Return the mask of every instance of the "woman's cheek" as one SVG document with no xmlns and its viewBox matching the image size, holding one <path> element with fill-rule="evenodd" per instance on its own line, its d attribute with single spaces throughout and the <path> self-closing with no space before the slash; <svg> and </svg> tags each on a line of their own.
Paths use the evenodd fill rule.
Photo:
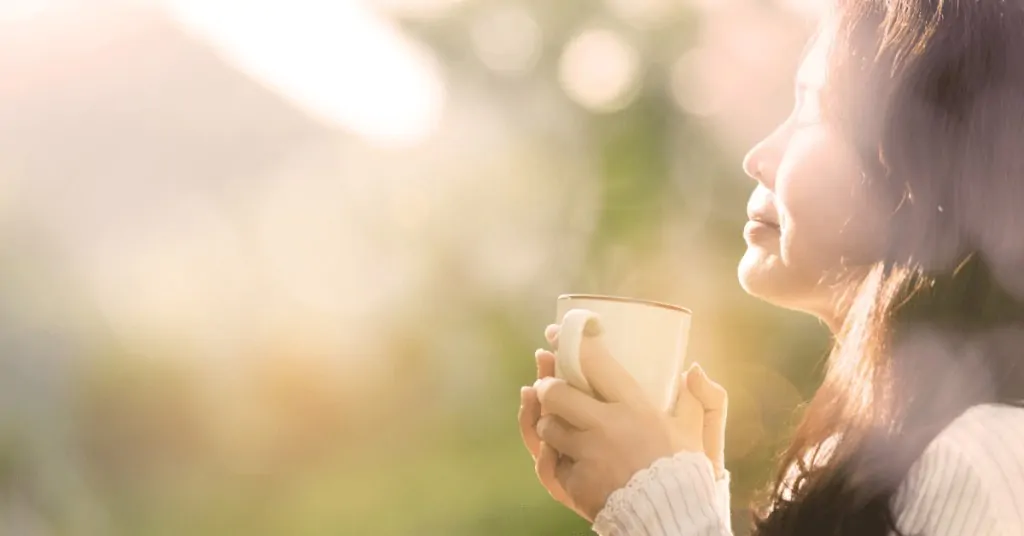
<svg viewBox="0 0 1024 536">
<path fill-rule="evenodd" d="M 823 272 L 849 261 L 854 256 L 858 255 L 868 237 L 861 228 L 859 215 L 865 208 L 858 194 L 860 173 L 839 155 L 837 150 L 827 137 L 821 136 L 804 140 L 792 147 L 788 158 L 780 166 L 776 191 L 783 228 L 781 248 L 782 257 L 787 263 L 809 272 Z"/>
<path fill-rule="evenodd" d="M 823 219 L 824 215 L 801 214 L 793 217 L 790 225 L 782 232 L 781 257 L 786 264 L 816 279 L 844 262 L 844 244 L 839 243 L 834 232 L 827 229 L 831 224 Z"/>
</svg>

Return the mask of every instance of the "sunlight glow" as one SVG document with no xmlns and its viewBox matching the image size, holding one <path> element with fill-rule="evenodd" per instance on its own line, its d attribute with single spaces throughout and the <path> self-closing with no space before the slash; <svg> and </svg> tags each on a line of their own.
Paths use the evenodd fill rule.
<svg viewBox="0 0 1024 536">
<path fill-rule="evenodd" d="M 653 26 L 670 21 L 680 6 L 678 0 L 604 0 L 610 10 L 623 20 L 640 27 L 646 27 Z"/>
<path fill-rule="evenodd" d="M 562 86 L 571 98 L 588 109 L 599 112 L 611 112 L 625 108 L 634 100 L 639 89 L 641 69 L 639 52 L 621 36 L 613 31 L 601 29 L 591 29 L 581 33 L 566 46 L 559 65 L 559 76 Z"/>
<path fill-rule="evenodd" d="M 0 22 L 23 22 L 32 19 L 46 11 L 54 4 L 54 0 L 0 0 Z"/>
<path fill-rule="evenodd" d="M 819 18 L 826 14 L 830 3 L 823 0 L 781 0 L 780 4 L 783 8 L 800 15 L 813 19 Z"/>
<path fill-rule="evenodd" d="M 390 145 L 406 145 L 421 141 L 432 133 L 438 125 L 445 100 L 445 89 L 436 58 L 427 49 L 404 36 L 397 27 L 373 13 L 359 0 L 295 0 L 291 2 L 258 2 L 191 0 L 165 0 L 171 13 L 190 28 L 203 36 L 239 67 L 290 98 L 315 115 L 379 143 Z"/>
<path fill-rule="evenodd" d="M 362 0 L 365 4 L 376 10 L 380 10 L 393 15 L 402 17 L 425 18 L 436 18 L 448 14 L 451 10 L 466 0 Z"/>
<path fill-rule="evenodd" d="M 180 194 L 155 222 L 93 240 L 80 262 L 97 308 L 111 330 L 126 345 L 144 347 L 174 341 L 175 349 L 199 352 L 204 357 L 231 352 L 229 348 L 244 332 L 238 331 L 241 308 L 238 302 L 251 291 L 242 254 L 239 237 L 221 208 L 200 196 Z"/>
<path fill-rule="evenodd" d="M 497 72 L 505 74 L 517 74 L 527 72 L 535 66 L 540 57 L 543 39 L 542 29 L 528 10 L 521 6 L 510 5 L 494 8 L 477 18 L 471 30 L 471 36 L 476 54 L 487 67 Z"/>
<path fill-rule="evenodd" d="M 723 70 L 723 64 L 727 65 L 728 58 L 704 48 L 695 48 L 682 55 L 671 68 L 671 92 L 678 107 L 686 113 L 697 116 L 711 116 L 718 113 L 726 100 L 728 89 L 727 84 L 715 83 L 715 75 Z"/>
</svg>

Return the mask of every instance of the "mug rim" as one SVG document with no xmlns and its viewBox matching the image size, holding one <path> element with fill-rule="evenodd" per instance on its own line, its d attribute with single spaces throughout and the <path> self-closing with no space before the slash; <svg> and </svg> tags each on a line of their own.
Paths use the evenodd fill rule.
<svg viewBox="0 0 1024 536">
<path fill-rule="evenodd" d="M 589 294 L 563 294 L 558 297 L 558 300 L 571 300 L 575 299 L 601 301 L 610 301 L 624 303 L 632 303 L 657 307 L 674 311 L 681 312 L 692 316 L 692 312 L 690 309 L 680 306 L 663 302 L 643 299 L 609 295 Z"/>
</svg>

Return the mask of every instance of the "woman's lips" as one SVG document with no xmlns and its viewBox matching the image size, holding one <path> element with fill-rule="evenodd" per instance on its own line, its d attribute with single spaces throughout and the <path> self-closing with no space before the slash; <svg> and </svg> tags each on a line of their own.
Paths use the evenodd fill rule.
<svg viewBox="0 0 1024 536">
<path fill-rule="evenodd" d="M 777 239 L 780 235 L 781 230 L 778 224 L 755 219 L 752 219 L 745 224 L 743 235 L 747 242 L 754 243 L 768 239 Z"/>
</svg>

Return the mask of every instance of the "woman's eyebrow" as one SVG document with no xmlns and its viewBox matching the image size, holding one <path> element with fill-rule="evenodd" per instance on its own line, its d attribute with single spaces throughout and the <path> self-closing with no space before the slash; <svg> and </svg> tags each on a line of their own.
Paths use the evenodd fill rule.
<svg viewBox="0 0 1024 536">
<path fill-rule="evenodd" d="M 798 79 L 795 83 L 795 86 L 794 90 L 796 95 L 799 96 L 807 93 L 813 90 L 815 88 L 805 80 Z"/>
<path fill-rule="evenodd" d="M 825 81 L 813 75 L 807 75 L 805 76 L 798 76 L 795 81 L 795 87 L 798 92 L 810 92 L 820 90 L 824 84 Z"/>
</svg>

